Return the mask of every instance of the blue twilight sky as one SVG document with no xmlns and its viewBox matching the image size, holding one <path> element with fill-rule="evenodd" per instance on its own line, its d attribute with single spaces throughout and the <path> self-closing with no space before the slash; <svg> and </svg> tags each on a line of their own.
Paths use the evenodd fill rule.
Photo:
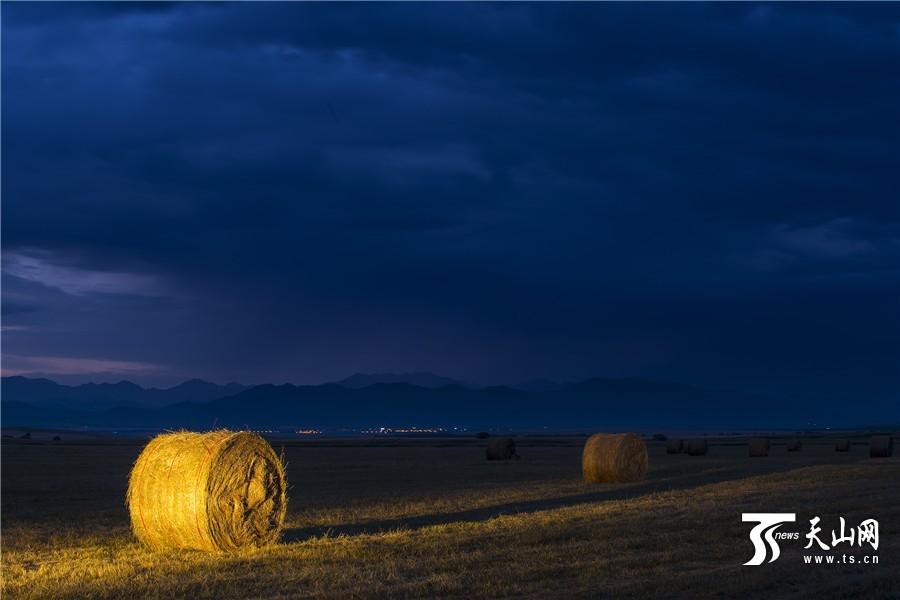
<svg viewBox="0 0 900 600">
<path fill-rule="evenodd" d="M 898 5 L 792 4 L 10 4 L 2 4 L 2 274 L 4 374 L 44 374 L 65 381 L 122 379 L 161 384 L 196 376 L 214 380 L 320 382 L 359 372 L 430 371 L 479 383 L 600 376 L 643 376 L 841 401 L 893 401 L 900 390 L 900 11 Z"/>
</svg>

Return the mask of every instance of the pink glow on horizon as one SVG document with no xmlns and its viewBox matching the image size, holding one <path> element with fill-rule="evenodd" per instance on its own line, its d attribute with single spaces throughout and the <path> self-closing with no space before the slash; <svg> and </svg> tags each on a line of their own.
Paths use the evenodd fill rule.
<svg viewBox="0 0 900 600">
<path fill-rule="evenodd" d="M 3 376 L 27 375 L 78 375 L 101 374 L 141 375 L 157 373 L 163 369 L 160 365 L 133 361 L 127 361 L 47 356 L 28 356 L 5 354 L 2 357 L 2 366 L 1 370 Z"/>
</svg>

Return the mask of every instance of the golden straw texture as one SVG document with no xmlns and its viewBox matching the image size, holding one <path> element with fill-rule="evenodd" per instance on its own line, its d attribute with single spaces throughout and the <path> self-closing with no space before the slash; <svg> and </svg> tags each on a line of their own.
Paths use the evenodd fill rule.
<svg viewBox="0 0 900 600">
<path fill-rule="evenodd" d="M 178 432 L 159 435 L 150 441 L 137 459 L 130 476 L 127 501 L 134 533 L 143 544 L 153 550 L 176 548 L 212 551 L 231 551 L 262 547 L 277 541 L 282 530 L 286 507 L 286 482 L 282 463 L 269 444 L 254 433 L 220 430 L 206 433 Z"/>
<path fill-rule="evenodd" d="M 615 434 L 598 433 L 589 438 L 584 447 L 582 458 L 582 468 L 585 481 L 593 483 L 611 483 L 636 481 L 643 478 L 648 468 L 648 455 L 645 443 L 635 433 Z"/>
</svg>

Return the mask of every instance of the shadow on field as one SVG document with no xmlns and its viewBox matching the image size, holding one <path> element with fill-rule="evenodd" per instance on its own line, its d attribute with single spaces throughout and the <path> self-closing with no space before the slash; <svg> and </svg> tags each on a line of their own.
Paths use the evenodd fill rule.
<svg viewBox="0 0 900 600">
<path fill-rule="evenodd" d="M 624 500 L 659 492 L 675 491 L 710 484 L 742 479 L 759 475 L 788 471 L 807 466 L 787 463 L 776 465 L 743 465 L 736 468 L 710 464 L 710 468 L 698 473 L 651 479 L 638 484 L 610 485 L 589 493 L 507 503 L 468 510 L 360 523 L 286 529 L 283 533 L 282 542 L 289 543 L 325 536 L 376 534 L 396 530 L 413 530 L 429 526 L 465 522 L 486 521 L 502 515 L 522 514 L 573 506 L 594 502 Z"/>
</svg>

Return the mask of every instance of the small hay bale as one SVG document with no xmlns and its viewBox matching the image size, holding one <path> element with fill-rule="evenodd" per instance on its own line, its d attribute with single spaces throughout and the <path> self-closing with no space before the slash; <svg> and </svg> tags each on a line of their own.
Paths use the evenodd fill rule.
<svg viewBox="0 0 900 600">
<path fill-rule="evenodd" d="M 850 448 L 850 441 L 847 439 L 840 439 L 836 441 L 835 448 L 835 452 L 849 452 Z"/>
<path fill-rule="evenodd" d="M 893 441 L 891 435 L 873 435 L 870 441 L 870 457 L 875 458 L 888 457 L 892 456 L 893 448 Z"/>
<path fill-rule="evenodd" d="M 751 457 L 767 457 L 769 453 L 770 443 L 767 438 L 751 438 L 748 445 L 749 455 Z"/>
<path fill-rule="evenodd" d="M 666 449 L 667 454 L 678 454 L 684 452 L 685 448 L 684 440 L 680 439 L 670 439 L 667 444 Z"/>
<path fill-rule="evenodd" d="M 489 432 L 483 431 L 476 433 L 476 438 L 479 439 L 486 439 L 490 438 L 490 436 Z"/>
<path fill-rule="evenodd" d="M 802 446 L 802 441 L 798 439 L 788 440 L 787 444 L 787 452 L 796 452 L 801 450 Z"/>
<path fill-rule="evenodd" d="M 686 451 L 689 456 L 701 456 L 707 454 L 708 448 L 707 440 L 703 439 L 692 439 L 687 442 Z"/>
<path fill-rule="evenodd" d="M 211 551 L 234 551 L 266 546 L 277 541 L 282 530 L 286 507 L 286 481 L 282 462 L 265 439 L 253 433 L 220 430 L 206 433 L 180 432 L 162 434 L 152 439 L 140 454 L 131 472 L 127 500 L 133 531 L 142 544 L 153 550 L 178 548 Z"/>
<path fill-rule="evenodd" d="M 520 457 L 516 454 L 516 445 L 513 439 L 508 437 L 490 438 L 487 443 L 486 454 L 487 460 L 508 460 Z"/>
<path fill-rule="evenodd" d="M 582 468 L 585 481 L 592 483 L 615 483 L 637 481 L 643 479 L 648 467 L 648 454 L 646 444 L 635 433 L 615 434 L 597 433 L 589 438 L 585 444 L 582 456 Z"/>
</svg>

